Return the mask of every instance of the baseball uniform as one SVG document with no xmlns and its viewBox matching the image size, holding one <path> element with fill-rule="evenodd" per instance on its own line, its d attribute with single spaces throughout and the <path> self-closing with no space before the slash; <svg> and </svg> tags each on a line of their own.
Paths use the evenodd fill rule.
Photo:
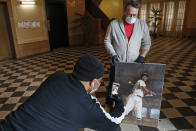
<svg viewBox="0 0 196 131">
<path fill-rule="evenodd" d="M 142 118 L 142 99 L 144 95 L 144 93 L 142 89 L 139 87 L 143 86 L 141 87 L 146 87 L 146 85 L 144 81 L 142 80 L 138 80 L 136 84 L 134 85 L 133 89 L 133 93 L 128 96 L 127 98 L 127 102 L 125 108 L 126 115 L 128 115 L 129 112 L 133 110 L 135 114 L 136 117 L 140 119 Z"/>
</svg>

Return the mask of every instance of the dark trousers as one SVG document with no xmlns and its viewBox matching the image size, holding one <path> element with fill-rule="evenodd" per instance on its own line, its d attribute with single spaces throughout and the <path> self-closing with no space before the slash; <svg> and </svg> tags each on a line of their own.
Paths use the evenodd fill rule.
<svg viewBox="0 0 196 131">
<path fill-rule="evenodd" d="M 111 64 L 110 69 L 109 80 L 109 84 L 106 88 L 106 104 L 110 109 L 111 110 L 112 109 L 113 101 L 111 98 L 112 86 L 112 85 L 115 80 L 115 65 L 113 64 Z M 122 131 L 120 125 L 118 125 L 116 131 Z"/>
<path fill-rule="evenodd" d="M 103 127 L 99 127 L 101 128 L 96 130 L 97 131 L 122 131 L 120 125 L 121 124 L 116 125 L 118 124 L 114 125 L 110 128 L 108 129 L 107 127 L 107 129 Z"/>
<path fill-rule="evenodd" d="M 120 126 L 119 124 L 116 130 L 117 131 L 122 131 Z"/>
<path fill-rule="evenodd" d="M 115 66 L 112 64 L 110 68 L 109 80 L 109 84 L 106 88 L 106 105 L 110 108 L 113 104 L 113 102 L 111 98 L 112 86 L 112 84 L 115 80 Z"/>
</svg>

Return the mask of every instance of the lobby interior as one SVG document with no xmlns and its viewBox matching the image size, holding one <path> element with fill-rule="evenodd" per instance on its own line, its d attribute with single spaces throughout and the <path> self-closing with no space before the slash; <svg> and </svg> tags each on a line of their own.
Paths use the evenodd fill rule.
<svg viewBox="0 0 196 131">
<path fill-rule="evenodd" d="M 63 71 L 66 73 L 71 73 L 75 63 L 81 55 L 88 53 L 94 55 L 104 63 L 104 68 L 105 72 L 103 78 L 103 83 L 97 92 L 93 94 L 99 100 L 103 107 L 105 107 L 105 88 L 109 83 L 109 75 L 111 62 L 111 57 L 107 52 L 104 45 L 104 39 L 108 24 L 114 19 L 120 19 L 123 14 L 123 0 L 0 0 L 0 121 L 4 119 L 9 113 L 15 110 L 31 96 L 39 87 L 42 82 L 49 76 L 57 71 Z M 155 131 L 196 131 L 196 38 L 196 7 L 196 0 L 141 0 L 142 5 L 138 17 L 142 20 L 148 22 L 151 14 L 150 9 L 154 7 L 162 10 L 164 15 L 160 28 L 158 29 L 156 38 L 151 36 L 152 46 L 146 58 L 146 63 L 155 63 L 166 64 L 165 76 L 163 90 L 159 123 L 158 128 L 143 127 L 129 124 L 122 122 L 121 127 L 123 131 Z M 152 24 L 148 24 L 151 34 L 153 34 Z M 26 4 L 22 2 L 31 2 Z M 81 18 L 85 19 L 83 22 Z M 89 129 L 83 129 L 86 131 Z"/>
</svg>

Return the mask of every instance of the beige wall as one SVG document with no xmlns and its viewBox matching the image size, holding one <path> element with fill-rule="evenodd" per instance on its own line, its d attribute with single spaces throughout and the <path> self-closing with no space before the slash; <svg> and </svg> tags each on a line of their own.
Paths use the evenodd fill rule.
<svg viewBox="0 0 196 131">
<path fill-rule="evenodd" d="M 7 25 L 6 20 L 5 12 L 4 7 L 5 9 L 4 5 L 0 4 L 0 60 L 7 59 L 7 58 L 11 58 L 12 56 L 11 51 L 9 38 Z"/>
<path fill-rule="evenodd" d="M 107 17 L 111 19 L 114 18 L 121 18 L 123 14 L 123 0 L 102 0 L 102 1 L 99 6 L 99 8 L 107 15 L 105 16 L 109 16 Z"/>
<path fill-rule="evenodd" d="M 49 46 L 47 30 L 46 25 L 46 20 L 45 9 L 44 0 L 37 0 L 36 3 L 37 1 L 36 5 L 20 5 L 18 0 L 11 0 L 11 4 L 13 12 L 15 30 L 16 32 L 16 40 L 17 48 L 16 53 L 18 58 L 36 54 L 44 52 L 49 51 Z M 27 28 L 18 28 L 18 22 L 20 21 L 24 21 L 27 20 L 33 20 L 40 21 L 40 28 L 31 28 L 33 29 Z"/>
<path fill-rule="evenodd" d="M 37 2 L 36 5 L 20 5 L 20 1 L 18 0 L 0 0 L 0 2 L 6 2 L 8 6 L 9 17 L 10 19 L 14 44 L 16 55 L 17 58 L 25 57 L 31 55 L 40 54 L 38 53 L 46 52 L 50 50 L 49 45 L 47 30 L 46 25 L 46 20 L 45 9 L 44 0 L 34 0 Z M 24 28 L 18 28 L 18 22 L 20 21 L 24 21 L 27 20 L 31 20 L 40 21 L 40 28 L 34 28 L 30 29 Z M 29 0 L 25 0 L 27 1 Z"/>
<path fill-rule="evenodd" d="M 47 40 L 48 38 L 48 36 L 46 28 L 46 19 L 45 11 L 44 0 L 37 0 L 37 1 L 36 5 L 20 5 L 18 1 L 16 0 L 12 0 L 13 15 L 14 15 L 16 29 L 17 37 L 17 43 L 20 44 L 28 43 L 38 41 Z M 30 29 L 18 28 L 18 21 L 23 21 L 26 20 L 35 20 L 40 21 L 40 28 L 34 28 Z"/>
<path fill-rule="evenodd" d="M 84 14 L 85 12 L 85 0 L 66 0 L 67 10 L 67 15 L 68 25 L 69 41 L 69 45 L 72 46 L 78 45 L 82 44 L 83 40 L 83 35 L 81 30 L 79 29 L 75 30 L 71 29 L 76 25 L 73 24 L 73 20 L 75 20 L 77 18 L 75 14 L 76 13 Z"/>
<path fill-rule="evenodd" d="M 44 0 L 34 0 L 37 2 L 36 5 L 20 5 L 20 0 L 0 0 L 0 2 L 6 2 L 8 6 L 9 16 L 11 24 L 15 50 L 16 54 L 16 57 L 19 58 L 24 57 L 49 51 L 50 50 L 48 36 L 46 21 L 45 7 Z M 67 8 L 68 26 L 69 38 L 69 42 L 70 46 L 79 45 L 77 44 L 82 44 L 83 40 L 83 34 L 81 30 L 73 30 L 72 27 L 74 26 L 72 22 L 76 18 L 75 13 L 79 13 L 84 14 L 85 10 L 85 0 L 66 0 Z M 40 28 L 18 28 L 18 22 L 20 21 L 24 21 L 26 20 L 31 20 L 40 21 Z M 28 1 L 35 1 L 33 0 L 25 0 Z"/>
</svg>

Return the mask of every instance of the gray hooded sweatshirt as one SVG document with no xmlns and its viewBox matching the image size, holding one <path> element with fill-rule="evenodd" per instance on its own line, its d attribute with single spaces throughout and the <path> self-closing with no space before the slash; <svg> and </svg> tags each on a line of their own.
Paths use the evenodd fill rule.
<svg viewBox="0 0 196 131">
<path fill-rule="evenodd" d="M 113 20 L 108 27 L 105 38 L 104 42 L 107 50 L 112 56 L 117 55 L 119 61 L 122 62 L 133 62 L 136 60 L 140 53 L 140 47 L 141 49 L 142 50 L 149 50 L 151 45 L 151 41 L 148 27 L 146 23 L 138 19 L 136 21 L 134 24 L 132 35 L 129 41 L 128 40 L 126 36 L 124 25 L 124 20 L 122 19 L 118 20 Z"/>
</svg>

